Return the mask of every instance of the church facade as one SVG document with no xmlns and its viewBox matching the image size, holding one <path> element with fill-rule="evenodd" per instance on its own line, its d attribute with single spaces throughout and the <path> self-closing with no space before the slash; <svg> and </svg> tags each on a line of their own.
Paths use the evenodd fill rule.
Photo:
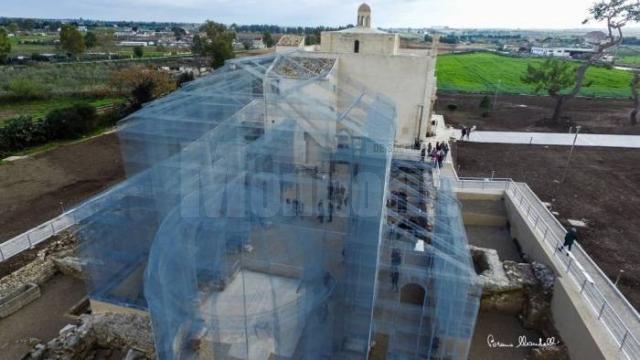
<svg viewBox="0 0 640 360">
<path fill-rule="evenodd" d="M 399 147 L 414 147 L 424 141 L 434 130 L 432 116 L 436 96 L 437 84 L 435 72 L 437 54 L 433 51 L 418 53 L 413 53 L 400 49 L 399 35 L 385 32 L 371 27 L 372 15 L 371 8 L 365 3 L 358 8 L 357 26 L 346 30 L 321 33 L 320 52 L 338 54 L 339 61 L 338 76 L 348 76 L 360 82 L 366 87 L 376 91 L 392 99 L 396 105 L 398 128 L 395 145 Z"/>
</svg>

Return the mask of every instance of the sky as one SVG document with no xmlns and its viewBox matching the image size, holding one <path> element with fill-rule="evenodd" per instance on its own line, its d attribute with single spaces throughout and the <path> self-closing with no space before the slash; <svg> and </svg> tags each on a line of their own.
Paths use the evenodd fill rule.
<svg viewBox="0 0 640 360">
<path fill-rule="evenodd" d="M 130 0 L 0 0 L 2 10 L 0 16 L 50 18 L 78 18 L 106 20 L 166 21 L 199 23 L 208 19 L 227 24 L 273 24 L 287 26 L 347 25 L 355 23 L 356 10 L 361 1 L 343 0 Z M 446 26 L 460 28 L 499 28 L 544 29 L 580 28 L 582 20 L 586 19 L 588 9 L 595 0 L 370 0 L 373 26 L 386 28 L 393 27 L 419 27 Z"/>
</svg>

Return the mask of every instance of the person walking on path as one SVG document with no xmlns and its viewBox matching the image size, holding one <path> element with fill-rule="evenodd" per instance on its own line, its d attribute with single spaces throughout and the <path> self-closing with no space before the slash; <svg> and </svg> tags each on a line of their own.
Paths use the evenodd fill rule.
<svg viewBox="0 0 640 360">
<path fill-rule="evenodd" d="M 467 133 L 467 128 L 465 127 L 462 128 L 461 136 L 460 140 L 464 140 L 465 137 Z"/>
<path fill-rule="evenodd" d="M 333 219 L 333 215 L 334 209 L 333 201 L 330 200 L 329 202 L 328 209 L 328 222 L 331 223 Z"/>
<path fill-rule="evenodd" d="M 399 271 L 395 270 L 393 270 L 390 275 L 391 275 L 392 288 L 390 289 L 393 291 L 397 291 L 399 290 L 398 286 L 399 276 Z"/>
<path fill-rule="evenodd" d="M 421 161 L 424 162 L 427 151 L 426 148 L 423 147 L 421 150 Z"/>
<path fill-rule="evenodd" d="M 319 202 L 317 205 L 318 216 L 318 220 L 320 223 L 324 223 L 324 219 L 325 211 L 323 201 L 319 201 Z"/>
<path fill-rule="evenodd" d="M 391 255 L 391 262 L 392 268 L 393 270 L 397 270 L 398 266 L 401 265 L 402 261 L 402 257 L 399 249 L 393 249 Z"/>
<path fill-rule="evenodd" d="M 573 244 L 577 239 L 577 232 L 576 228 L 572 228 L 566 233 L 564 243 L 560 248 L 559 246 L 558 250 L 561 251 L 566 247 L 567 247 L 569 252 L 570 251 Z M 569 255 L 567 252 L 567 256 Z"/>
</svg>

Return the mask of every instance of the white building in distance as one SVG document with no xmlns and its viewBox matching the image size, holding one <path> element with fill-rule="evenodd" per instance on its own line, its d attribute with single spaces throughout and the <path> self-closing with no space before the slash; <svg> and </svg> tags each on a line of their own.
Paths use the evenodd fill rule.
<svg viewBox="0 0 640 360">
<path fill-rule="evenodd" d="M 586 54 L 590 54 L 596 52 L 592 49 L 588 48 L 574 48 L 552 47 L 547 48 L 543 47 L 531 47 L 531 54 L 539 56 L 559 57 L 566 58 L 571 58 L 580 56 Z"/>
</svg>

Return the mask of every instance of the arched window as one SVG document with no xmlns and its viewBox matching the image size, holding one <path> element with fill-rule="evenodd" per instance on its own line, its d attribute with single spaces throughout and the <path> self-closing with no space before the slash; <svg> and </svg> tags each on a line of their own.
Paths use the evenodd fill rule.
<svg viewBox="0 0 640 360">
<path fill-rule="evenodd" d="M 414 283 L 410 283 L 405 285 L 401 288 L 400 295 L 400 302 L 403 303 L 412 304 L 422 306 L 424 302 L 425 298 L 425 289 L 421 286 Z"/>
<path fill-rule="evenodd" d="M 354 53 L 359 53 L 360 49 L 360 41 L 358 40 L 356 40 L 354 44 Z"/>
</svg>

